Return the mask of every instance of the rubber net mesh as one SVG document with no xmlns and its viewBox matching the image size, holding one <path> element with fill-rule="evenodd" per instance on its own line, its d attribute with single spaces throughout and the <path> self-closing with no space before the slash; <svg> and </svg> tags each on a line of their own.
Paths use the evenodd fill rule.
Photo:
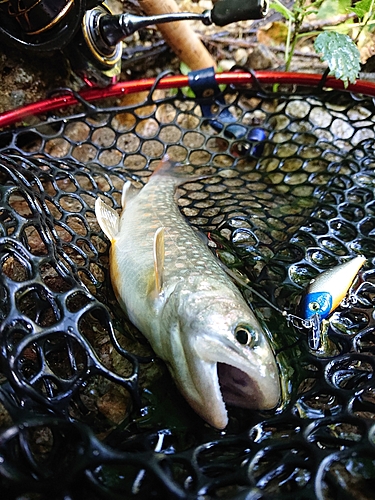
<svg viewBox="0 0 375 500">
<path fill-rule="evenodd" d="M 85 103 L 25 128 L 9 130 L 0 134 L 0 279 L 1 351 L 0 422 L 0 485 L 2 498 L 171 498 L 300 499 L 372 498 L 375 481 L 374 308 L 375 296 L 374 101 L 339 92 L 317 93 L 287 89 L 281 94 L 267 94 L 266 90 L 226 87 L 224 102 L 192 99 L 186 91 L 161 91 L 125 96 L 115 102 Z M 165 153 L 174 161 L 190 164 L 199 173 L 209 170 L 214 176 L 183 185 L 179 202 L 182 213 L 193 226 L 207 234 L 212 251 L 229 267 L 242 273 L 252 287 L 282 310 L 296 315 L 302 294 L 312 277 L 348 258 L 362 253 L 368 259 L 358 281 L 366 283 L 323 325 L 328 336 L 324 352 L 313 354 L 307 349 L 308 330 L 295 327 L 259 297 L 243 290 L 269 329 L 283 382 L 283 397 L 278 409 L 268 413 L 229 408 L 230 424 L 222 433 L 202 422 L 179 395 L 163 363 L 155 357 L 143 336 L 127 321 L 114 297 L 107 272 L 109 243 L 97 224 L 93 208 L 97 195 L 118 210 L 125 179 L 141 187 Z M 201 103 L 210 107 L 210 114 L 203 117 Z M 220 120 L 230 113 L 234 120 Z"/>
</svg>

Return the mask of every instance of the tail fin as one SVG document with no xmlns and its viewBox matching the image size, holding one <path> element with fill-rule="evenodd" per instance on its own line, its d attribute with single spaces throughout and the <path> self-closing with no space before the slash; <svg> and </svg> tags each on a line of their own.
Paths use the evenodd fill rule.
<svg viewBox="0 0 375 500">
<path fill-rule="evenodd" d="M 181 163 L 175 162 L 170 159 L 168 155 L 165 155 L 159 163 L 155 169 L 152 175 L 153 180 L 159 176 L 167 176 L 175 179 L 176 186 L 181 185 L 187 182 L 192 182 L 206 178 L 216 175 L 216 173 L 198 174 L 194 174 L 194 168 L 191 164 Z"/>
</svg>

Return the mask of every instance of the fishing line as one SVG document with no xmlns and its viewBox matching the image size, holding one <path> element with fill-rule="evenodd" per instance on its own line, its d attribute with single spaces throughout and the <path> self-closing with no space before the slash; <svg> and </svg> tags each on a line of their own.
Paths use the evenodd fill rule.
<svg viewBox="0 0 375 500">
<path fill-rule="evenodd" d="M 246 283 L 246 281 L 239 276 L 230 269 L 224 264 L 220 261 L 220 265 L 221 265 L 228 275 L 233 279 L 239 284 L 254 294 L 264 302 L 270 307 L 283 316 L 289 322 L 294 326 L 298 328 L 312 328 L 314 323 L 312 320 L 306 320 L 296 315 L 289 313 L 285 310 L 279 308 L 268 299 L 259 292 Z"/>
</svg>

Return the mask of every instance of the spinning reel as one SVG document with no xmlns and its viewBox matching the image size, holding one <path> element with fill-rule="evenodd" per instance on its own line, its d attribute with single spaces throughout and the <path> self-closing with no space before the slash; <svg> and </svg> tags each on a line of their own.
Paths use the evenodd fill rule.
<svg viewBox="0 0 375 500">
<path fill-rule="evenodd" d="M 267 0 L 219 0 L 212 9 L 199 14 L 186 12 L 148 16 L 138 16 L 126 13 L 121 15 L 112 15 L 107 5 L 101 0 L 0 0 L 0 34 L 5 42 L 23 50 L 40 53 L 63 49 L 66 54 L 74 71 L 88 84 L 104 86 L 110 83 L 119 75 L 121 67 L 122 41 L 140 29 L 151 25 L 183 20 L 200 20 L 206 25 L 213 24 L 221 26 L 242 20 L 263 18 L 268 9 Z"/>
</svg>

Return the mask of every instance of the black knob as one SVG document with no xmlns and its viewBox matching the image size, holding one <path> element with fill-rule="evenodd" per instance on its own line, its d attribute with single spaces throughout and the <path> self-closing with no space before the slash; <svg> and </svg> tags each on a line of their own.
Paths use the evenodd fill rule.
<svg viewBox="0 0 375 500">
<path fill-rule="evenodd" d="M 211 12 L 211 19 L 214 24 L 218 26 L 222 26 L 243 20 L 260 19 L 266 15 L 268 10 L 268 0 L 219 0 L 214 6 Z"/>
</svg>

